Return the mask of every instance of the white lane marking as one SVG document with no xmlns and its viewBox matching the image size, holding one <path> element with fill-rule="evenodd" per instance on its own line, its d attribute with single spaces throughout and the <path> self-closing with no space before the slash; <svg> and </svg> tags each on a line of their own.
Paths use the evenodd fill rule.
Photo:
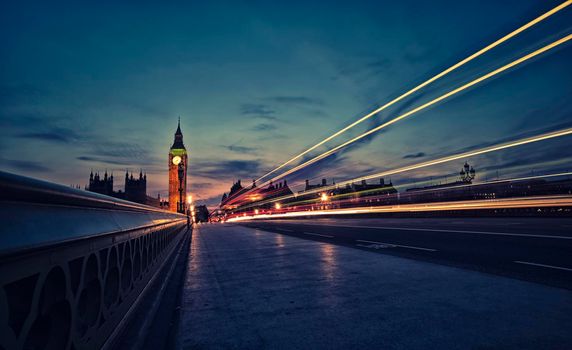
<svg viewBox="0 0 572 350">
<path fill-rule="evenodd" d="M 548 235 L 526 234 L 499 232 L 474 231 L 462 230 L 433 229 L 425 228 L 415 228 L 395 227 L 373 226 L 344 225 L 319 225 L 322 226 L 343 227 L 356 228 L 378 229 L 385 230 L 393 230 L 416 231 L 439 232 L 459 233 L 474 234 L 490 235 L 513 236 L 525 237 L 540 238 L 546 238 L 561 239 L 572 240 L 572 236 L 562 236 Z"/>
<path fill-rule="evenodd" d="M 427 251 L 438 251 L 435 249 L 428 248 L 409 246 L 405 245 L 401 245 L 392 243 L 386 243 L 377 241 L 361 240 L 355 240 L 358 242 L 375 244 L 389 246 L 395 247 L 399 247 L 413 249 Z"/>
<path fill-rule="evenodd" d="M 521 261 L 513 261 L 516 263 L 522 264 L 535 266 L 542 267 L 550 268 L 555 269 L 567 271 L 571 271 L 572 273 L 572 268 L 568 268 L 556 266 L 548 265 L 544 264 L 536 263 Z"/>
<path fill-rule="evenodd" d="M 310 235 L 323 237 L 328 238 L 334 238 L 332 237 L 334 236 L 321 234 L 309 232 L 303 232 L 303 234 L 305 234 Z"/>
<path fill-rule="evenodd" d="M 384 245 L 380 244 L 366 244 L 368 245 L 360 244 L 356 244 L 356 246 L 369 248 L 372 249 L 381 249 L 390 248 L 394 248 L 395 246 Z"/>
</svg>

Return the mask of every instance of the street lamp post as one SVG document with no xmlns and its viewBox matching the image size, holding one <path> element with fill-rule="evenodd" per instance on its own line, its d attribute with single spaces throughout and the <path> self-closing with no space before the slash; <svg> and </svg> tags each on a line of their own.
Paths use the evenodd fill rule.
<svg viewBox="0 0 572 350">
<path fill-rule="evenodd" d="M 461 181 L 465 182 L 466 183 L 471 183 L 474 178 L 475 178 L 476 172 L 472 166 L 471 166 L 466 162 L 461 170 L 459 174 L 460 176 Z"/>
<path fill-rule="evenodd" d="M 178 212 L 181 213 L 185 213 L 185 203 L 183 200 L 183 187 L 184 167 L 182 163 L 182 162 L 178 164 L 178 169 L 179 189 L 179 199 Z"/>
</svg>

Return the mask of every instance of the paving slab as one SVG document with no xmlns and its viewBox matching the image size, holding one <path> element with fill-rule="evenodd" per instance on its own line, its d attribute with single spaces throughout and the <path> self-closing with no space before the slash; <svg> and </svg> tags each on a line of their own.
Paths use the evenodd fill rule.
<svg viewBox="0 0 572 350">
<path fill-rule="evenodd" d="M 572 349 L 572 291 L 446 266 L 407 259 L 229 224 L 208 224 L 194 229 L 183 294 L 177 346 L 183 349 L 512 349 Z"/>
</svg>

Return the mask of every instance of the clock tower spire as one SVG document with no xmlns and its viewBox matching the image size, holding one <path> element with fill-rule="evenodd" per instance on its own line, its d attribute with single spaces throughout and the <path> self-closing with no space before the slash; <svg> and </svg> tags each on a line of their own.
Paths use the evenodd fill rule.
<svg viewBox="0 0 572 350">
<path fill-rule="evenodd" d="M 179 116 L 177 129 L 174 135 L 174 140 L 169 152 L 169 210 L 177 212 L 185 212 L 185 204 L 187 193 L 187 170 L 188 154 L 183 142 L 183 136 L 180 125 L 180 118 Z"/>
</svg>

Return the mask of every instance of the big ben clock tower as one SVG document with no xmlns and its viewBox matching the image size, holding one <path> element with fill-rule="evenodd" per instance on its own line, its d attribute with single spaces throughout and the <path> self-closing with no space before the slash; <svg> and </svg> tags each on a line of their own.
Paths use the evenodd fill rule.
<svg viewBox="0 0 572 350">
<path fill-rule="evenodd" d="M 187 191 L 187 165 L 188 158 L 186 149 L 183 143 L 183 135 L 180 126 L 180 117 L 179 119 L 178 126 L 174 136 L 174 141 L 169 152 L 169 210 L 177 212 L 185 212 L 185 203 Z"/>
</svg>

